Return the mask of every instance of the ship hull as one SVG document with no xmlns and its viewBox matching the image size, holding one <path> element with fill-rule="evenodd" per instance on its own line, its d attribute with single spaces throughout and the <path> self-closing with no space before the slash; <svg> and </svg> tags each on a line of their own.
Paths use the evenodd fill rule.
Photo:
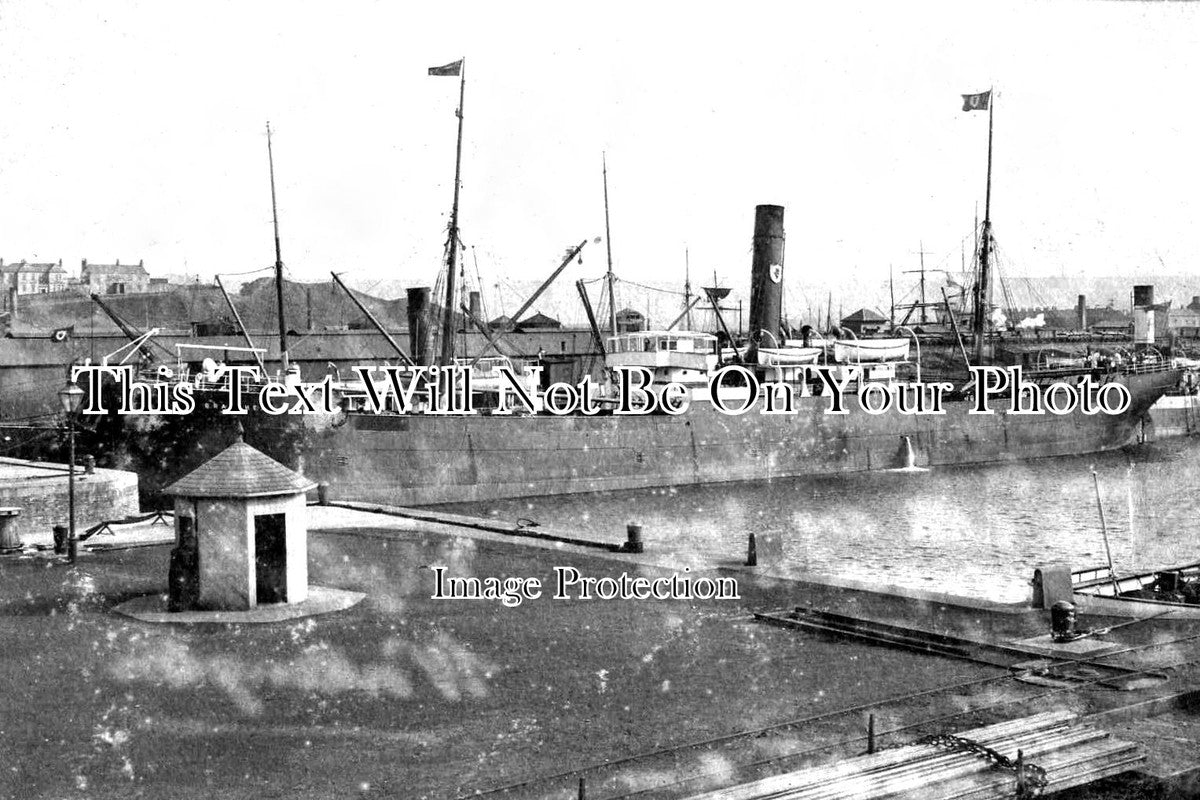
<svg viewBox="0 0 1200 800">
<path fill-rule="evenodd" d="M 1200 396 L 1193 394 L 1173 394 L 1165 395 L 1152 405 L 1146 418 L 1142 436 L 1145 441 L 1152 441 L 1173 436 L 1189 436 L 1200 432 Z"/>
<path fill-rule="evenodd" d="M 1122 376 L 1133 400 L 1123 414 L 1013 415 L 1005 413 L 1006 403 L 993 401 L 994 414 L 969 414 L 969 401 L 947 401 L 945 415 L 868 414 L 851 401 L 845 414 L 829 414 L 827 397 L 797 397 L 795 415 L 763 415 L 756 408 L 741 416 L 722 415 L 702 401 L 680 416 L 461 416 L 348 414 L 332 428 L 308 435 L 303 464 L 308 476 L 327 485 L 329 498 L 406 505 L 427 505 L 507 498 L 847 473 L 915 466 L 936 467 L 1082 454 L 1117 448 L 1129 442 L 1146 411 L 1179 376 L 1166 371 Z"/>
</svg>

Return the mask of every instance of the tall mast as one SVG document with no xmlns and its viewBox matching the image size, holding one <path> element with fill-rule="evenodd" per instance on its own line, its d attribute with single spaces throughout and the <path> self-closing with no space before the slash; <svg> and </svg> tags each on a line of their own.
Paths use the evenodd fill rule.
<svg viewBox="0 0 1200 800">
<path fill-rule="evenodd" d="M 612 256 L 611 239 L 609 223 L 609 212 L 606 163 L 606 154 L 602 154 L 603 180 L 605 212 L 605 238 L 607 250 L 607 278 L 609 301 L 611 335 L 617 335 L 616 312 L 615 308 L 614 275 L 612 267 Z"/>
<path fill-rule="evenodd" d="M 690 273 L 690 263 L 688 250 L 685 245 L 685 284 L 684 288 L 685 298 L 685 305 L 686 327 L 689 331 L 693 330 L 691 316 L 691 296 Z"/>
<path fill-rule="evenodd" d="M 889 330 L 894 330 L 896 326 L 895 323 L 895 308 L 894 285 L 893 273 L 891 264 L 889 264 L 889 288 L 890 302 L 889 325 Z"/>
<path fill-rule="evenodd" d="M 923 240 L 919 245 L 920 271 L 920 286 L 921 308 L 921 325 L 927 324 L 926 311 L 926 277 L 924 259 Z"/>
<path fill-rule="evenodd" d="M 457 111 L 458 123 L 454 188 L 448 247 L 445 306 L 442 332 L 440 364 L 444 366 L 452 364 L 454 359 L 453 321 L 457 304 L 455 300 L 458 245 L 458 224 L 464 107 L 465 87 L 465 57 L 459 63 L 460 89 L 460 99 Z"/>
<path fill-rule="evenodd" d="M 289 360 L 284 309 L 283 270 L 278 220 L 271 139 L 271 131 L 268 120 L 266 125 L 271 191 L 275 252 L 276 257 L 275 268 L 275 273 L 277 308 L 282 374 L 282 379 L 286 381 L 289 370 Z"/>
<path fill-rule="evenodd" d="M 984 354 L 985 322 L 990 292 L 989 258 L 990 242 L 990 198 L 992 171 L 993 118 L 995 99 L 994 90 L 989 89 L 989 125 L 987 178 L 985 200 L 985 214 L 980 245 L 980 269 L 978 283 L 976 289 L 974 322 L 975 358 L 977 364 L 982 363 Z"/>
</svg>

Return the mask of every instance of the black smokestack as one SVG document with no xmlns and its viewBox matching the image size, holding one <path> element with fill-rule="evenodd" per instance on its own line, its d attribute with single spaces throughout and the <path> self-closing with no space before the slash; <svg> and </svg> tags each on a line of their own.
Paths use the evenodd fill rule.
<svg viewBox="0 0 1200 800">
<path fill-rule="evenodd" d="M 416 364 L 421 366 L 430 365 L 428 314 L 430 287 L 414 287 L 407 289 L 407 311 L 409 330 L 411 357 Z"/>
<path fill-rule="evenodd" d="M 783 345 L 781 326 L 783 267 L 784 253 L 784 207 L 772 205 L 758 205 L 756 209 L 753 245 L 752 276 L 750 303 L 749 331 L 752 345 L 751 354 L 756 361 L 757 347 L 779 347 Z"/>
</svg>

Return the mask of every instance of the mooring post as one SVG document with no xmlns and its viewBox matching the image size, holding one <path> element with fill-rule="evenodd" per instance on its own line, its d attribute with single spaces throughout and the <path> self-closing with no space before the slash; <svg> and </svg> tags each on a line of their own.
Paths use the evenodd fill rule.
<svg viewBox="0 0 1200 800">
<path fill-rule="evenodd" d="M 625 552 L 634 553 L 640 553 L 644 552 L 644 547 L 642 537 L 642 528 L 640 524 L 636 523 L 629 523 L 627 526 L 627 541 L 623 548 Z"/>
<path fill-rule="evenodd" d="M 757 561 L 756 540 L 755 533 L 751 531 L 748 538 L 748 553 L 745 565 L 751 567 L 757 566 Z"/>
<path fill-rule="evenodd" d="M 1019 749 L 1017 753 L 1016 764 L 1016 775 L 1017 779 L 1016 794 L 1017 798 L 1026 798 L 1028 794 L 1023 758 L 1023 751 Z"/>
<path fill-rule="evenodd" d="M 875 716 L 872 712 L 868 718 L 867 749 L 867 754 L 872 754 L 876 752 L 875 721 Z"/>
<path fill-rule="evenodd" d="M 579 779 L 578 800 L 586 800 L 586 785 L 585 778 L 581 776 Z"/>
</svg>

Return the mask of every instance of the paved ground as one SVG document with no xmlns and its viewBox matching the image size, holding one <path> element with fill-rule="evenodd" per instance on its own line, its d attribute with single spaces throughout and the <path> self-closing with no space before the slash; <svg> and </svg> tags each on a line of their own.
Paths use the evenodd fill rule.
<svg viewBox="0 0 1200 800">
<path fill-rule="evenodd" d="M 169 548 L 159 545 L 85 553 L 74 569 L 45 558 L 0 559 L 0 684 L 8 692 L 0 719 L 0 797 L 453 797 L 485 793 L 491 797 L 573 797 L 582 775 L 593 799 L 643 790 L 662 798 L 862 750 L 867 712 L 875 713 L 882 744 L 937 730 L 955 730 L 1058 706 L 1088 713 L 1200 684 L 1190 666 L 1173 670 L 1168 685 L 1126 694 L 1104 689 L 1066 690 L 1016 683 L 992 667 L 771 628 L 751 621 L 750 611 L 806 604 L 877 616 L 897 614 L 930 627 L 1009 637 L 1034 635 L 1046 624 L 1038 615 L 949 608 L 933 600 L 905 603 L 736 568 L 703 574 L 737 578 L 739 600 L 528 600 L 509 608 L 497 601 L 433 600 L 433 565 L 458 576 L 537 577 L 550 585 L 554 566 L 571 567 L 590 577 L 695 575 L 650 553 L 640 557 L 483 531 L 341 509 L 317 509 L 309 541 L 312 582 L 367 594 L 366 600 L 343 612 L 266 625 L 150 625 L 112 613 L 115 604 L 165 588 Z M 1127 637 L 1186 636 L 1182 627 L 1155 635 L 1132 625 Z M 1167 648 L 1177 663 L 1196 655 L 1187 643 Z"/>
</svg>

